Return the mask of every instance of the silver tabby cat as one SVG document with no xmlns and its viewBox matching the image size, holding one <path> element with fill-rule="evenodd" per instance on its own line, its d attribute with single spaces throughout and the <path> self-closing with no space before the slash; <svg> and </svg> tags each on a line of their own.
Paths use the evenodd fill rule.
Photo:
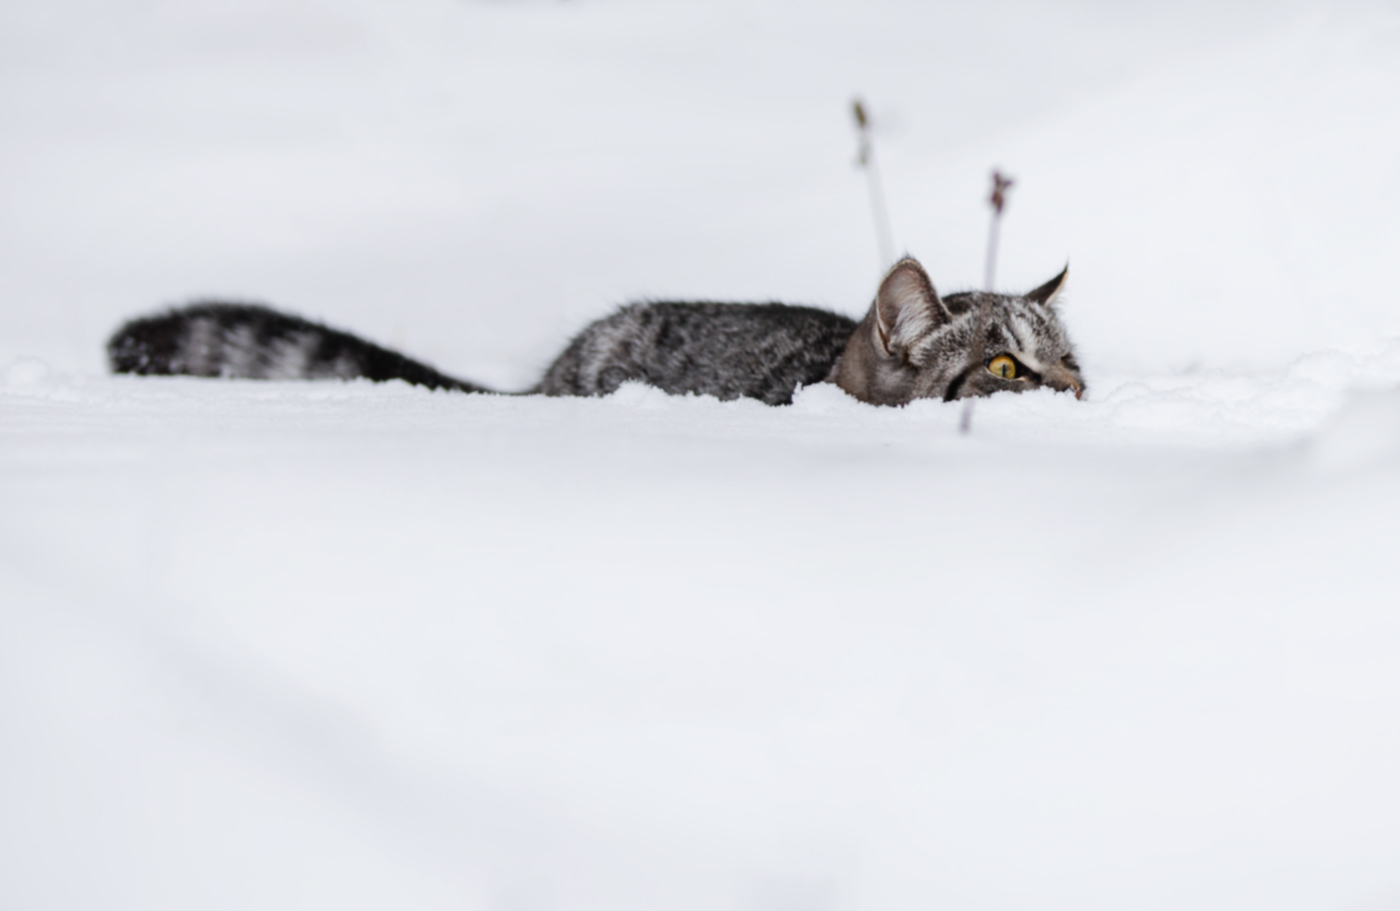
<svg viewBox="0 0 1400 911">
<path fill-rule="evenodd" d="M 1021 296 L 970 292 L 940 297 L 921 265 L 907 257 L 886 274 L 863 321 L 813 308 L 775 304 L 653 302 L 628 305 L 582 330 L 528 393 L 556 396 L 606 396 L 627 381 L 641 381 L 673 394 L 704 394 L 727 400 L 748 396 L 773 405 L 790 403 L 798 387 L 830 381 L 863 402 L 896 406 L 921 398 L 953 399 L 1045 387 L 1082 396 L 1085 387 L 1072 347 L 1053 305 L 1068 271 Z M 107 351 L 114 371 L 134 374 L 281 379 L 343 378 L 398 379 L 428 387 L 474 392 L 490 391 L 346 333 L 252 304 L 199 303 L 126 323 L 110 340 Z M 985 331 L 981 347 L 974 343 L 979 324 Z"/>
</svg>

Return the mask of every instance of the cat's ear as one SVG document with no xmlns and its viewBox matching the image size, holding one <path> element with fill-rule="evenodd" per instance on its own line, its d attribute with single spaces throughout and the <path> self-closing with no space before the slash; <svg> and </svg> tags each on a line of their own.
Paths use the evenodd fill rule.
<svg viewBox="0 0 1400 911">
<path fill-rule="evenodd" d="M 1047 306 L 1052 305 L 1067 281 L 1068 269 L 1068 263 L 1057 276 L 1023 296 Z"/>
<path fill-rule="evenodd" d="M 875 342 L 878 349 L 888 356 L 895 356 L 932 331 L 947 323 L 951 318 L 927 274 L 914 258 L 905 258 L 892 267 L 883 280 L 877 292 L 873 306 Z"/>
</svg>

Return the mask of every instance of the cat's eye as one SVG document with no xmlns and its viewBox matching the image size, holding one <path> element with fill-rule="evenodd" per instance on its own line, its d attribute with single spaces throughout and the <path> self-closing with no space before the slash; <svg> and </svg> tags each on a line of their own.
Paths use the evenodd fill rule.
<svg viewBox="0 0 1400 911">
<path fill-rule="evenodd" d="M 987 369 L 992 373 L 1004 379 L 1014 379 L 1018 377 L 1017 362 L 1013 358 L 1007 355 L 1001 355 L 991 359 L 987 365 Z"/>
</svg>

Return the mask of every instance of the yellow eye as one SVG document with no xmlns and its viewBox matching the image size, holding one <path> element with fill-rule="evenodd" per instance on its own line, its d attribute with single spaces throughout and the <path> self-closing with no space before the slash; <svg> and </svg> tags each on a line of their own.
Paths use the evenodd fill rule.
<svg viewBox="0 0 1400 911">
<path fill-rule="evenodd" d="M 1006 355 L 994 357 L 988 364 L 989 371 L 996 375 L 1005 379 L 1014 379 L 1017 375 L 1017 369 L 1016 362 L 1010 357 Z"/>
</svg>

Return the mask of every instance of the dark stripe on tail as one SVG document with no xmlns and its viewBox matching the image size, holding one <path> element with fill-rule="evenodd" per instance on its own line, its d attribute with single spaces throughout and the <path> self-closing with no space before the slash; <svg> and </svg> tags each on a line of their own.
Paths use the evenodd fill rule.
<svg viewBox="0 0 1400 911">
<path fill-rule="evenodd" d="M 450 377 L 424 364 L 350 334 L 253 304 L 200 303 L 127 322 L 112 336 L 107 347 L 110 366 L 117 373 L 263 379 L 287 379 L 364 378 L 376 381 L 398 379 L 428 388 L 478 392 L 490 391 L 483 387 Z"/>
</svg>

